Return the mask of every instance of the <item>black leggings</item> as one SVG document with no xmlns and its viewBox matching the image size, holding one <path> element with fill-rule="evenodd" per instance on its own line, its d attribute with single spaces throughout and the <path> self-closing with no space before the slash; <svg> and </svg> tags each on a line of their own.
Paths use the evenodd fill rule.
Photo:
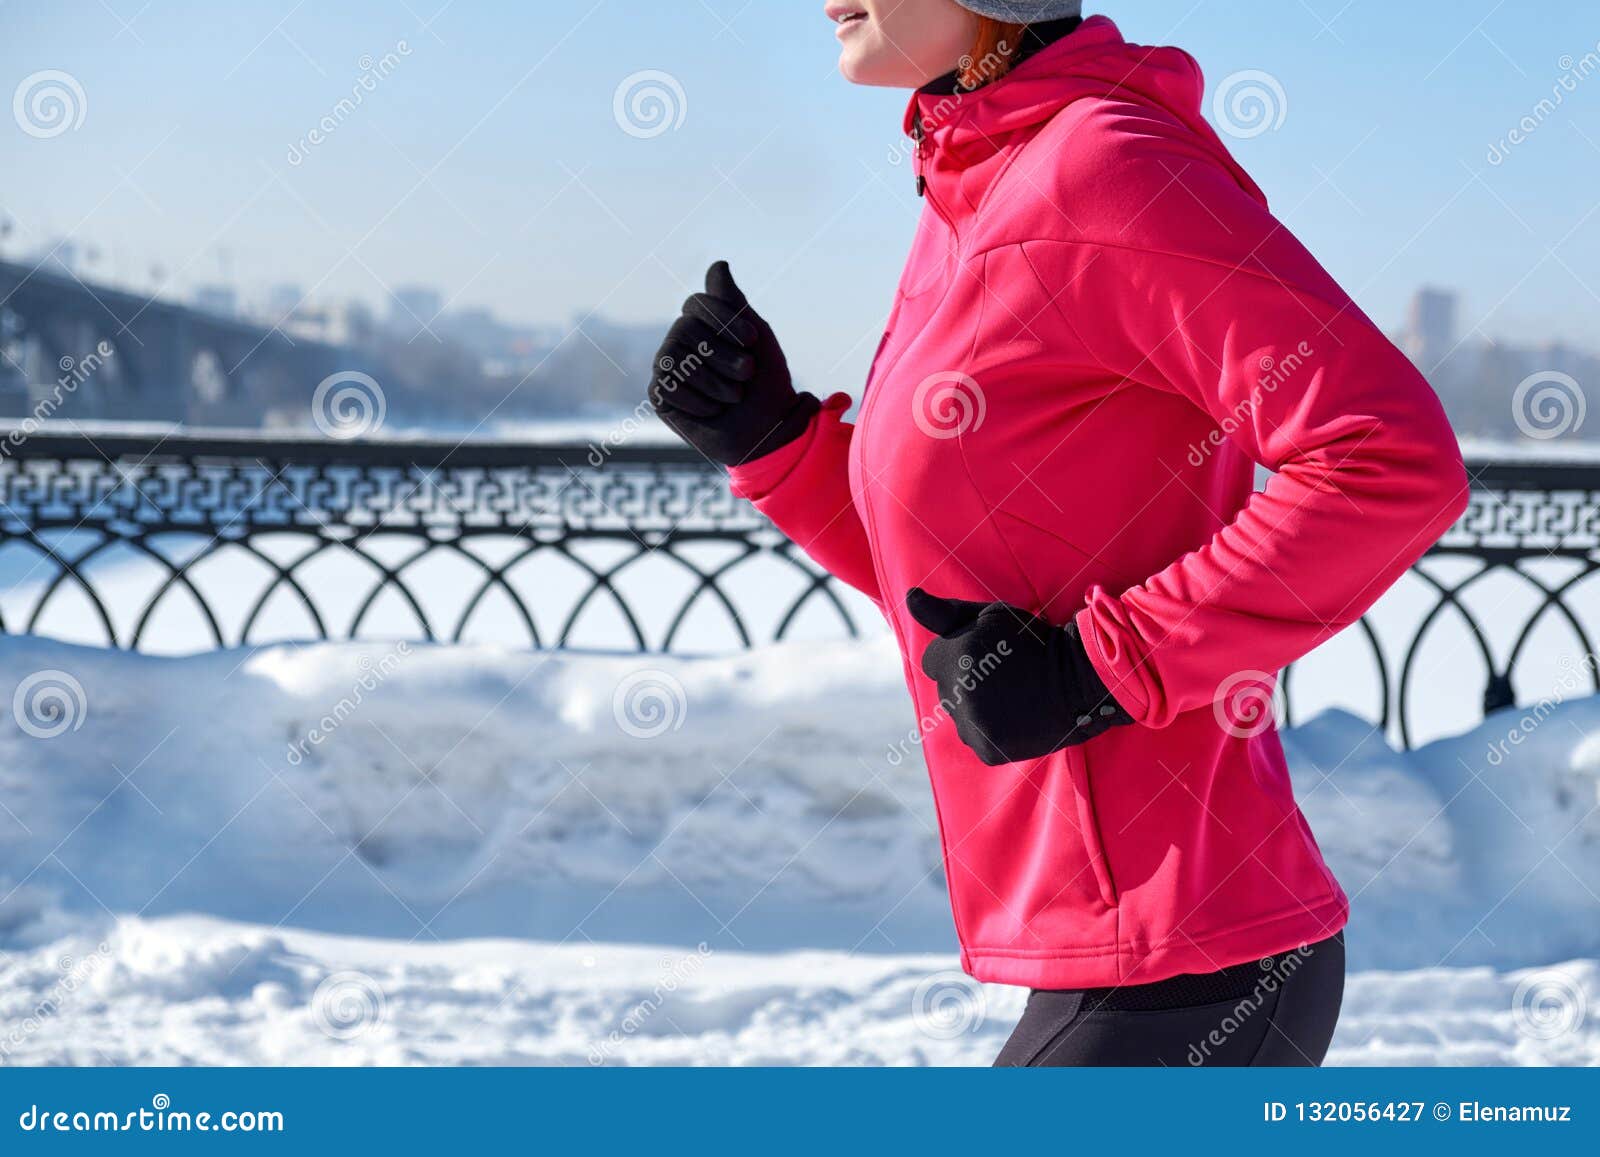
<svg viewBox="0 0 1600 1157">
<path fill-rule="evenodd" d="M 1184 975 L 1149 984 L 1085 990 L 1033 990 L 1023 1015 L 996 1061 L 996 1066 L 1031 1067 L 1106 1066 L 1318 1066 L 1326 1054 L 1340 1010 L 1345 972 L 1343 932 L 1317 943 L 1206 974 Z"/>
</svg>

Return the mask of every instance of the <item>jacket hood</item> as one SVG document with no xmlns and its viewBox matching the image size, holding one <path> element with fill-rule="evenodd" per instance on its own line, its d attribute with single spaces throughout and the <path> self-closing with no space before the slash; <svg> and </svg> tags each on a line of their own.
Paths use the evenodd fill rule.
<svg viewBox="0 0 1600 1157">
<path fill-rule="evenodd" d="M 935 82 L 912 95 L 903 121 L 906 134 L 915 137 L 918 118 L 939 169 L 963 168 L 992 154 L 1007 136 L 1043 124 L 1072 102 L 1086 97 L 1130 100 L 1163 110 L 1184 123 L 1250 195 L 1265 203 L 1261 190 L 1235 160 L 1202 114 L 1204 78 L 1199 64 L 1187 53 L 1174 47 L 1150 47 L 1128 43 L 1110 18 L 1094 15 L 1068 35 L 1026 58 L 1003 78 L 972 92 L 955 91 L 946 83 Z"/>
</svg>

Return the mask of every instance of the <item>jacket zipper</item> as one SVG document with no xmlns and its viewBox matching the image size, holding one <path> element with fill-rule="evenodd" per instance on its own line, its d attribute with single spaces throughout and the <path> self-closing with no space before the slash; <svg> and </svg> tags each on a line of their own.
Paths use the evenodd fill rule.
<svg viewBox="0 0 1600 1157">
<path fill-rule="evenodd" d="M 889 588 L 880 558 L 875 513 L 869 500 L 863 503 L 863 524 L 876 582 L 885 602 L 884 615 L 896 640 L 909 693 L 919 719 L 924 715 L 919 697 L 912 689 L 915 685 L 914 667 L 908 640 L 897 615 L 889 609 Z M 927 761 L 925 747 L 922 753 L 928 774 L 930 795 L 934 808 L 940 848 L 940 864 L 945 874 L 952 918 L 960 948 L 961 960 L 965 968 L 971 941 L 964 926 L 960 901 L 957 896 L 957 886 L 951 876 L 951 860 L 937 782 Z M 866 427 L 869 413 L 882 390 L 865 390 L 860 413 L 857 419 L 857 438 Z M 855 446 L 855 454 L 865 453 L 865 444 Z M 919 744 L 926 738 L 919 735 Z"/>
<path fill-rule="evenodd" d="M 924 197 L 926 190 L 926 180 L 923 174 L 925 133 L 919 108 L 914 108 L 912 120 L 912 135 L 914 142 L 914 164 L 915 186 L 918 197 Z"/>
<path fill-rule="evenodd" d="M 929 190 L 925 172 L 927 152 L 927 136 L 920 112 L 920 107 L 914 107 L 912 118 L 912 135 L 914 143 L 913 162 L 916 192 L 919 197 L 923 197 L 945 224 L 954 232 L 954 224 L 944 211 L 937 198 Z"/>
<path fill-rule="evenodd" d="M 923 715 L 921 703 L 912 688 L 921 667 L 914 664 L 906 635 L 898 615 L 889 609 L 893 598 L 881 560 L 875 511 L 869 499 L 863 502 L 862 519 L 875 579 L 885 604 L 884 615 L 896 640 L 909 693 L 919 717 Z M 899 294 L 887 323 L 884 337 L 874 358 L 856 422 L 853 453 L 864 455 L 866 448 L 863 435 L 869 428 L 869 420 L 882 396 L 879 379 L 894 370 L 919 335 L 907 335 L 887 366 L 879 366 L 904 306 Z M 950 858 L 937 782 L 929 766 L 929 789 L 935 810 L 940 846 L 940 860 L 949 889 L 952 916 L 964 963 L 971 943 L 964 926 L 956 885 L 951 878 Z M 914 138 L 917 142 L 918 193 L 922 194 L 925 187 L 921 174 L 922 127 L 919 115 L 914 118 Z M 943 295 L 930 314 L 921 321 L 924 329 L 950 291 L 952 282 L 946 278 Z M 936 199 L 928 196 L 928 203 L 953 231 L 953 227 L 938 206 Z"/>
</svg>

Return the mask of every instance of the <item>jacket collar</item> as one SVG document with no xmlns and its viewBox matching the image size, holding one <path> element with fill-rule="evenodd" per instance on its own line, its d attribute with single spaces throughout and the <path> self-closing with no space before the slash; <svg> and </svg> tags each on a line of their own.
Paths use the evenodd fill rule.
<svg viewBox="0 0 1600 1157">
<path fill-rule="evenodd" d="M 945 141 L 962 126 L 966 134 L 1007 131 L 1047 119 L 1064 104 L 1058 85 L 1050 83 L 1071 61 L 1104 52 L 1109 45 L 1125 45 L 1115 25 L 1108 17 L 1096 16 L 1085 20 L 1076 30 L 1025 58 L 1002 78 L 971 92 L 958 89 L 953 72 L 940 77 L 912 93 L 904 118 L 904 131 L 911 136 L 918 116 L 930 140 Z"/>
<path fill-rule="evenodd" d="M 1205 81 L 1197 62 L 1185 52 L 1171 47 L 1146 47 L 1125 42 L 1114 21 L 1099 15 L 1090 17 L 1069 34 L 1037 50 L 996 81 L 972 91 L 959 90 L 952 76 L 942 77 L 912 94 L 904 119 L 905 132 L 914 140 L 919 193 L 924 183 L 947 215 L 962 216 L 962 206 L 979 203 L 993 167 L 982 163 L 998 154 L 1016 134 L 1033 130 L 1079 98 L 1112 96 L 1158 108 L 1184 123 L 1253 196 L 1265 200 L 1259 189 L 1237 164 L 1201 114 Z"/>
</svg>

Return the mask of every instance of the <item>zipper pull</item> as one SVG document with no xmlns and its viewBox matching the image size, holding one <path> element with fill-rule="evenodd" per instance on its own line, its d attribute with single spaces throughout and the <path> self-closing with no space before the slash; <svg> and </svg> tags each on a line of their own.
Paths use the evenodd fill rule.
<svg viewBox="0 0 1600 1157">
<path fill-rule="evenodd" d="M 919 107 L 913 110 L 912 127 L 912 137 L 914 141 L 914 168 L 916 193 L 919 198 L 925 196 L 926 179 L 923 173 L 925 133 Z"/>
</svg>

